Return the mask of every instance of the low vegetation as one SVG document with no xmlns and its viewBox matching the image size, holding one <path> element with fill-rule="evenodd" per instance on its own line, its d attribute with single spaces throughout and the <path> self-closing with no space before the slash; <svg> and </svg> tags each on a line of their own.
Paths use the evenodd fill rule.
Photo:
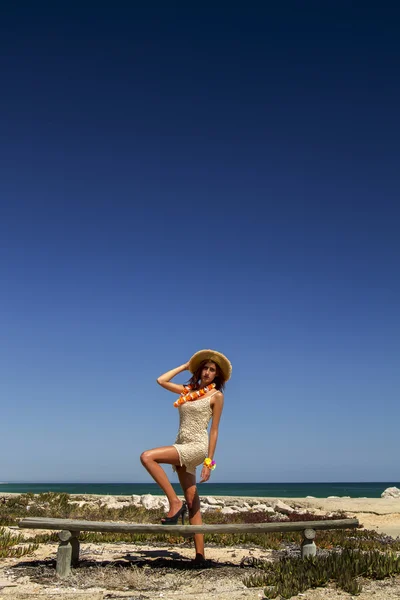
<svg viewBox="0 0 400 600">
<path fill-rule="evenodd" d="M 311 588 L 326 586 L 331 581 L 336 582 L 337 587 L 354 596 L 360 594 L 362 590 L 361 577 L 376 579 L 382 579 L 400 574 L 400 558 L 393 552 L 383 553 L 377 550 L 365 552 L 357 550 L 346 549 L 339 552 L 333 552 L 323 556 L 311 557 L 304 560 L 298 557 L 287 557 L 277 562 L 257 561 L 256 566 L 260 568 L 260 573 L 247 577 L 244 582 L 249 587 L 265 587 L 264 592 L 267 598 L 290 598 Z"/>
<path fill-rule="evenodd" d="M 15 535 L 1 526 L 0 531 L 0 558 L 18 558 L 31 553 L 39 547 L 37 542 L 26 544 L 24 537 L 20 534 Z"/>
</svg>

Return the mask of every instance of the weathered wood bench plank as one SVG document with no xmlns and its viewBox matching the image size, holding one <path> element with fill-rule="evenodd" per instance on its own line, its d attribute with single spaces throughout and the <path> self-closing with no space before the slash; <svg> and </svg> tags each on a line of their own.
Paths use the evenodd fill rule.
<svg viewBox="0 0 400 600">
<path fill-rule="evenodd" d="M 359 525 L 358 519 L 347 519 L 316 521 L 263 523 L 251 524 L 227 524 L 177 525 L 143 524 L 103 522 L 37 517 L 23 518 L 19 523 L 19 528 L 27 528 L 78 531 L 88 531 L 143 534 L 148 533 L 175 533 L 185 535 L 191 535 L 197 533 L 211 534 L 226 533 L 258 533 L 263 534 L 271 532 L 277 532 L 300 531 L 305 529 L 324 530 L 355 528 Z"/>
</svg>

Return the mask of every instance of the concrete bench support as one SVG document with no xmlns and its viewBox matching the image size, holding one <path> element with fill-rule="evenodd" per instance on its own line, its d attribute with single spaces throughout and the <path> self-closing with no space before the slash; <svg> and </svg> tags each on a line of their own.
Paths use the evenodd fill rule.
<svg viewBox="0 0 400 600">
<path fill-rule="evenodd" d="M 72 537 L 71 531 L 63 530 L 58 533 L 60 541 L 57 553 L 56 570 L 57 574 L 61 577 L 67 577 L 70 573 L 71 569 L 72 557 L 72 546 L 70 541 Z"/>
<path fill-rule="evenodd" d="M 311 556 L 316 556 L 316 545 L 314 541 L 316 535 L 316 531 L 310 528 L 306 528 L 308 529 L 303 530 L 303 540 L 301 546 L 301 557 L 304 558 Z"/>
</svg>

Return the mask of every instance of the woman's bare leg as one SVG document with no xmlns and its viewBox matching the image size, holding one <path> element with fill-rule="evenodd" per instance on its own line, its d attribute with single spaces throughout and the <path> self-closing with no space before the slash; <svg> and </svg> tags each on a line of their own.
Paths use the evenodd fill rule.
<svg viewBox="0 0 400 600">
<path fill-rule="evenodd" d="M 191 474 L 186 471 L 186 467 L 182 466 L 177 468 L 177 471 L 180 483 L 184 493 L 189 512 L 189 521 L 191 525 L 202 525 L 202 519 L 200 509 L 200 501 L 196 485 L 196 479 L 195 475 Z M 204 543 L 204 534 L 194 534 L 194 541 L 196 556 L 196 560 L 204 560 L 205 556 Z"/>
<path fill-rule="evenodd" d="M 170 509 L 167 515 L 169 517 L 174 515 L 182 506 L 182 502 L 178 497 L 169 480 L 165 472 L 159 463 L 169 464 L 179 466 L 180 462 L 178 453 L 175 447 L 170 446 L 151 449 L 143 452 L 140 457 L 142 464 L 165 493 L 169 501 Z"/>
</svg>

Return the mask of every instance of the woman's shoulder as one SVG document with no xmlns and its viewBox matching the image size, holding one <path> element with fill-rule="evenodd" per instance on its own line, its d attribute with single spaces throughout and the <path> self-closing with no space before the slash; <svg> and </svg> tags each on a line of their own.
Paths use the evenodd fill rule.
<svg viewBox="0 0 400 600">
<path fill-rule="evenodd" d="M 223 392 L 218 390 L 219 391 L 214 392 L 214 393 L 211 400 L 212 404 L 215 404 L 217 402 L 222 403 L 224 399 L 224 395 Z"/>
</svg>

